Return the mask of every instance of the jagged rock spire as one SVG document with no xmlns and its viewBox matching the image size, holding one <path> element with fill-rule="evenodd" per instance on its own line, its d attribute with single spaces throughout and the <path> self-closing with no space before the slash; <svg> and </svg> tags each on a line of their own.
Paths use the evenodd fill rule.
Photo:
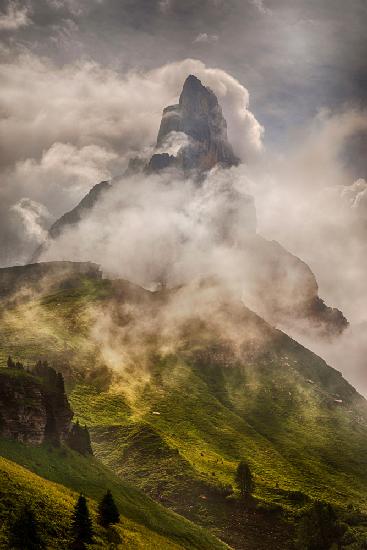
<svg viewBox="0 0 367 550">
<path fill-rule="evenodd" d="M 178 104 L 169 106 L 164 109 L 161 123 L 157 139 L 157 148 L 162 150 L 169 137 L 174 133 L 180 132 L 187 136 L 187 143 L 181 147 L 176 155 L 170 155 L 168 160 L 167 152 L 161 152 L 154 155 L 149 165 L 151 169 L 155 170 L 171 166 L 175 166 L 186 171 L 196 170 L 200 172 L 207 171 L 217 164 L 228 167 L 238 164 L 239 160 L 234 154 L 227 137 L 227 125 L 217 98 L 212 90 L 204 86 L 196 76 L 190 74 L 184 83 Z"/>
</svg>

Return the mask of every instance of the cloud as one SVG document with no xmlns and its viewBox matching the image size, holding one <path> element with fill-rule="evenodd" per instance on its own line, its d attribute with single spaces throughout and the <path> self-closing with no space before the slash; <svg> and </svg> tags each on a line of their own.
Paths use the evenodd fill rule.
<svg viewBox="0 0 367 550">
<path fill-rule="evenodd" d="M 72 237 L 65 235 L 59 245 L 69 258 L 97 259 L 108 253 L 110 270 L 142 283 L 147 282 L 139 275 L 144 272 L 148 280 L 165 278 L 169 269 L 173 282 L 184 274 L 187 280 L 198 273 L 208 273 L 217 265 L 230 272 L 232 265 L 224 247 L 216 241 L 213 219 L 225 226 L 224 219 L 217 212 L 228 213 L 228 190 L 220 178 L 232 179 L 234 172 L 256 198 L 260 232 L 270 239 L 276 239 L 308 263 L 316 274 L 320 285 L 320 293 L 329 303 L 341 307 L 352 322 L 362 322 L 365 316 L 360 297 L 366 295 L 366 228 L 361 215 L 364 198 L 364 184 L 351 177 L 340 156 L 340 151 L 352 135 L 367 128 L 366 113 L 358 108 L 335 113 L 325 110 L 294 136 L 282 155 L 262 151 L 263 129 L 249 108 L 249 93 L 241 83 L 225 71 L 191 58 L 154 68 L 124 72 L 86 60 L 60 66 L 26 52 L 14 59 L 7 59 L 0 68 L 1 87 L 0 92 L 0 136 L 3 146 L 0 164 L 2 183 L 0 191 L 0 238 L 1 262 L 10 263 L 28 258 L 30 233 L 37 241 L 48 220 L 44 216 L 38 219 L 37 208 L 25 200 L 44 205 L 53 219 L 75 205 L 87 189 L 102 179 L 117 178 L 124 170 L 128 157 L 140 151 L 148 155 L 154 146 L 163 107 L 176 102 L 183 83 L 188 74 L 194 73 L 217 94 L 228 123 L 228 134 L 237 154 L 247 161 L 247 167 L 217 175 L 210 180 L 212 188 L 206 187 L 193 196 L 181 180 L 120 181 L 120 191 L 110 195 L 112 203 L 102 202 L 95 217 L 88 218 Z M 85 235 L 100 234 L 95 245 Z M 110 241 L 106 218 L 116 237 Z M 126 217 L 122 218 L 117 207 L 126 208 Z M 55 250 L 50 249 L 43 259 L 51 259 Z M 240 236 L 245 219 L 236 225 Z M 176 137 L 167 147 L 176 147 Z M 209 256 L 203 253 L 207 248 L 213 251 Z M 40 229 L 31 224 L 38 221 Z"/>
<path fill-rule="evenodd" d="M 32 22 L 29 16 L 29 10 L 27 6 L 21 6 L 16 2 L 10 0 L 4 13 L 0 13 L 0 30 L 7 31 L 13 31 L 25 26 L 32 24 Z"/>
<path fill-rule="evenodd" d="M 351 177 L 352 170 L 343 162 L 343 151 L 351 136 L 367 127 L 367 114 L 365 110 L 347 109 L 338 113 L 322 112 L 296 135 L 284 155 L 266 154 L 259 165 L 246 168 L 244 176 L 251 181 L 250 188 L 255 197 L 257 206 L 259 231 L 264 235 L 277 240 L 308 263 L 316 274 L 323 295 L 329 302 L 338 305 L 352 320 L 364 315 L 357 297 L 364 293 L 365 281 L 359 274 L 366 268 L 364 251 L 366 246 L 365 229 L 362 210 L 355 207 L 364 196 L 364 182 L 363 178 L 354 183 Z"/>
<path fill-rule="evenodd" d="M 199 33 L 195 38 L 193 42 L 194 43 L 213 43 L 217 42 L 219 38 L 218 35 L 212 34 L 203 33 Z"/>
<path fill-rule="evenodd" d="M 186 133 L 171 131 L 166 137 L 161 147 L 156 150 L 157 153 L 167 153 L 176 156 L 178 152 L 181 148 L 187 146 L 190 142 L 190 140 Z"/>
<path fill-rule="evenodd" d="M 32 159 L 17 162 L 13 170 L 9 171 L 4 180 L 4 185 L 8 185 L 9 189 L 16 187 L 20 193 L 28 193 L 38 200 L 49 205 L 59 204 L 57 210 L 62 212 L 66 205 L 78 201 L 91 188 L 91 183 L 110 178 L 111 174 L 108 167 L 116 158 L 116 154 L 99 146 L 91 145 L 78 148 L 70 144 L 56 142 L 48 150 L 44 151 L 40 160 Z"/>
<path fill-rule="evenodd" d="M 93 5 L 100 4 L 104 1 L 102 0 L 47 0 L 47 4 L 54 10 L 65 10 L 71 15 L 76 17 L 85 16 L 88 11 L 92 9 Z"/>
<path fill-rule="evenodd" d="M 269 8 L 265 6 L 263 0 L 250 0 L 252 5 L 254 5 L 260 13 L 268 15 L 272 13 L 272 12 Z"/>
<path fill-rule="evenodd" d="M 2 85 L 0 92 L 0 107 L 3 115 L 0 121 L 0 135 L 3 139 L 4 151 L 0 160 L 3 164 L 26 157 L 35 158 L 55 142 L 70 143 L 77 146 L 96 145 L 112 148 L 116 153 L 123 154 L 130 150 L 138 150 L 154 144 L 163 107 L 177 100 L 184 81 L 188 74 L 193 73 L 197 75 L 217 93 L 228 120 L 230 138 L 236 143 L 244 154 L 252 154 L 261 148 L 262 128 L 248 108 L 249 93 L 238 81 L 222 70 L 208 68 L 200 61 L 191 59 L 169 64 L 145 73 L 133 72 L 123 75 L 90 62 L 68 65 L 59 69 L 48 62 L 25 54 L 15 62 L 1 65 L 0 74 Z"/>
<path fill-rule="evenodd" d="M 367 207 L 367 181 L 362 178 L 357 179 L 352 185 L 343 187 L 342 193 L 342 197 L 346 198 L 350 204 L 352 208 L 358 209 L 363 207 Z"/>
<path fill-rule="evenodd" d="M 224 71 L 207 67 L 201 61 L 190 59 L 168 64 L 149 71 L 133 71 L 123 74 L 95 63 L 86 61 L 58 67 L 49 61 L 26 52 L 0 65 L 0 77 L 2 84 L 0 91 L 0 137 L 3 146 L 0 155 L 0 173 L 2 181 L 0 213 L 25 196 L 45 205 L 53 216 L 58 216 L 75 205 L 87 190 L 102 179 L 108 179 L 123 173 L 129 158 L 137 153 L 149 156 L 155 143 L 163 108 L 177 101 L 184 81 L 190 72 L 195 74 L 217 94 L 228 122 L 229 139 L 235 144 L 236 153 L 247 159 L 258 154 L 262 146 L 262 128 L 249 109 L 249 93 L 239 82 Z M 13 247 L 14 261 L 18 260 L 16 246 Z M 177 137 L 168 147 L 177 146 Z"/>
<path fill-rule="evenodd" d="M 39 244 L 44 241 L 47 236 L 47 225 L 51 217 L 50 214 L 45 206 L 28 198 L 22 198 L 19 202 L 12 206 L 11 210 L 19 216 L 24 225 L 26 234 L 31 240 L 30 245 L 31 247 L 35 243 Z"/>
<path fill-rule="evenodd" d="M 168 13 L 171 7 L 171 3 L 170 0 L 160 0 L 158 4 L 159 9 L 163 14 Z"/>
<path fill-rule="evenodd" d="M 340 342 L 327 343 L 307 337 L 307 332 L 297 325 L 286 327 L 286 331 L 307 347 L 319 354 L 344 373 L 347 378 L 365 393 L 367 389 L 366 378 L 363 372 L 365 349 L 364 338 L 367 316 L 364 298 L 367 294 L 367 222 L 367 191 L 366 180 L 362 177 L 354 180 L 355 166 L 350 166 L 350 159 L 345 159 L 344 150 L 355 135 L 367 128 L 367 113 L 364 109 L 348 108 L 338 112 L 322 111 L 311 122 L 295 135 L 284 154 L 265 153 L 259 164 L 241 168 L 243 180 L 247 182 L 249 192 L 255 196 L 259 232 L 269 239 L 274 239 L 307 263 L 315 274 L 319 287 L 319 293 L 326 302 L 341 309 L 351 323 L 351 328 L 345 333 Z"/>
<path fill-rule="evenodd" d="M 60 143 L 54 143 L 48 150 L 44 150 L 40 159 L 31 158 L 20 160 L 12 167 L 3 171 L 0 190 L 1 218 L 0 247 L 2 264 L 8 264 L 28 261 L 34 246 L 45 237 L 44 230 L 58 217 L 74 206 L 88 191 L 93 184 L 102 180 L 110 179 L 113 168 L 118 159 L 116 154 L 101 147 L 93 145 L 78 148 L 70 144 Z M 45 209 L 42 213 L 35 208 L 36 203 Z M 41 230 L 36 230 L 36 221 Z M 45 211 L 51 213 L 46 216 Z"/>
<path fill-rule="evenodd" d="M 112 189 L 104 195 L 102 199 L 77 227 L 68 228 L 56 241 L 51 241 L 41 259 L 48 260 L 64 258 L 75 259 L 88 259 L 102 264 L 106 273 L 124 278 L 148 288 L 163 281 L 172 286 L 188 282 L 194 278 L 218 273 L 218 265 L 222 265 L 221 269 L 226 277 L 235 277 L 236 269 L 228 269 L 229 262 L 233 261 L 235 266 L 242 262 L 242 254 L 235 261 L 236 251 L 234 243 L 240 242 L 248 232 L 254 233 L 253 203 L 251 199 L 234 188 L 235 171 L 214 170 L 202 186 L 172 173 L 148 176 L 140 174 L 115 181 Z"/>
</svg>

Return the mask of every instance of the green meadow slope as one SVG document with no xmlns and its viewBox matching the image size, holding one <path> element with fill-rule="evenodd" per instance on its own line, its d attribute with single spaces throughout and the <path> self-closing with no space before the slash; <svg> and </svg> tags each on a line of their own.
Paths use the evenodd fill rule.
<svg viewBox="0 0 367 550">
<path fill-rule="evenodd" d="M 224 549 L 225 546 L 205 531 L 157 504 L 137 490 L 120 480 L 110 471 L 93 458 L 82 456 L 66 448 L 57 449 L 47 446 L 36 447 L 26 446 L 20 443 L 2 439 L 0 443 L 0 517 L 1 521 L 0 542 L 2 548 L 7 548 L 7 531 L 13 515 L 19 507 L 27 504 L 34 509 L 40 522 L 41 530 L 47 540 L 48 549 L 70 548 L 70 528 L 72 511 L 79 493 L 86 495 L 89 499 L 96 534 L 94 547 L 99 548 L 103 547 L 108 548 L 111 541 L 116 540 L 116 534 L 111 540 L 109 532 L 98 526 L 96 519 L 97 502 L 108 488 L 112 491 L 121 514 L 120 522 L 113 530 L 117 535 L 116 548 L 147 549 L 160 547 L 168 550 L 189 549 Z"/>
<path fill-rule="evenodd" d="M 167 299 L 166 292 L 153 294 L 124 282 L 97 281 L 86 279 L 76 288 L 67 289 L 14 306 L 3 308 L 0 318 L 0 360 L 4 361 L 9 353 L 26 363 L 44 357 L 63 371 L 68 381 L 70 401 L 78 419 L 90 427 L 95 456 L 122 478 L 134 483 L 158 501 L 210 529 L 235 548 L 286 548 L 292 543 L 294 519 L 312 499 L 324 499 L 342 511 L 351 506 L 367 514 L 367 402 L 334 370 L 321 359 L 240 305 L 228 304 L 220 309 L 221 321 L 228 319 L 244 341 L 234 353 L 226 334 L 221 334 L 209 320 L 195 319 L 184 324 L 178 344 L 160 353 L 136 354 L 135 361 L 110 373 L 105 364 L 116 364 L 116 350 L 131 349 L 130 327 L 135 314 L 153 316 Z M 236 466 L 241 459 L 247 460 L 255 476 L 257 507 L 245 512 L 231 493 Z M 155 343 L 143 331 L 137 341 L 149 350 L 154 350 Z M 124 341 L 115 348 L 116 327 L 124 328 Z M 123 314 L 115 315 L 116 305 L 123 308 Z"/>
</svg>

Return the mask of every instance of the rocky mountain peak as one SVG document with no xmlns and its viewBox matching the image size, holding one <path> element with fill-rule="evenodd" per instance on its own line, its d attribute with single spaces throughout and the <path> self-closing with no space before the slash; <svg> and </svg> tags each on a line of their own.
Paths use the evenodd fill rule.
<svg viewBox="0 0 367 550">
<path fill-rule="evenodd" d="M 186 116 L 205 116 L 210 117 L 210 113 L 215 109 L 219 108 L 218 100 L 213 92 L 209 88 L 205 87 L 197 77 L 193 75 L 189 75 L 185 81 L 183 87 L 179 100 L 179 105 Z"/>
<path fill-rule="evenodd" d="M 217 98 L 211 89 L 204 86 L 196 76 L 190 74 L 185 80 L 178 104 L 166 107 L 163 111 L 162 119 L 157 139 L 157 148 L 162 150 L 152 157 L 149 167 L 152 171 L 173 166 L 184 170 L 184 172 L 191 171 L 205 172 L 217 165 L 228 167 L 238 164 L 239 160 L 234 154 L 227 136 L 227 125 Z M 180 147 L 176 155 L 170 155 L 167 162 L 167 151 L 163 151 L 165 146 L 177 133 L 184 134 L 187 138 L 186 143 Z M 160 159 L 161 155 L 165 155 L 164 159 Z"/>
</svg>

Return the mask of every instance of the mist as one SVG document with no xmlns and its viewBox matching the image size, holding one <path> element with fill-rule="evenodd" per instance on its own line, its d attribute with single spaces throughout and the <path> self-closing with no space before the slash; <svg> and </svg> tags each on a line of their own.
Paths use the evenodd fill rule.
<svg viewBox="0 0 367 550">
<path fill-rule="evenodd" d="M 331 306 L 341 308 L 351 326 L 343 335 L 329 343 L 307 327 L 270 320 L 324 357 L 362 391 L 366 391 L 363 333 L 366 321 L 366 165 L 363 159 L 366 140 L 364 7 L 358 2 L 319 2 L 222 2 L 182 3 L 174 1 L 128 4 L 106 0 L 102 2 L 68 1 L 3 3 L 1 7 L 0 122 L 0 266 L 26 263 L 45 238 L 53 222 L 76 205 L 95 184 L 102 180 L 113 180 L 113 188 L 79 225 L 65 232 L 45 250 L 41 260 L 61 259 L 94 260 L 102 265 L 106 276 L 125 278 L 147 288 L 172 287 L 216 275 L 247 305 L 266 317 L 254 289 L 255 269 L 243 250 L 256 233 L 271 241 L 275 240 L 308 265 L 316 276 L 320 296 Z M 163 107 L 176 102 L 185 78 L 192 72 L 216 93 L 228 125 L 229 140 L 243 164 L 228 171 L 214 170 L 201 187 L 173 172 L 147 178 L 144 174 L 123 177 L 130 159 L 138 155 L 148 160 L 153 151 Z M 172 154 L 181 144 L 177 135 L 165 147 Z"/>
<path fill-rule="evenodd" d="M 275 240 L 310 266 L 316 277 L 319 287 L 319 294 L 330 306 L 340 308 L 347 317 L 351 326 L 340 337 L 326 339 L 304 321 L 285 322 L 279 317 L 276 325 L 327 360 L 362 392 L 366 392 L 364 330 L 366 315 L 363 298 L 366 294 L 365 192 L 367 183 L 361 178 L 353 182 L 353 171 L 343 157 L 344 148 L 350 137 L 366 129 L 366 114 L 353 109 L 338 113 L 320 113 L 285 156 L 275 155 L 263 149 L 246 164 L 227 170 L 218 168 L 211 171 L 202 184 L 183 178 L 176 170 L 150 176 L 143 173 L 114 179 L 112 188 L 83 220 L 75 227 L 68 228 L 56 241 L 49 241 L 41 260 L 89 260 L 102 264 L 105 276 L 125 279 L 152 290 L 165 286 L 172 288 L 214 276 L 242 302 L 267 319 L 267 315 L 255 290 L 259 273 L 253 265 L 254 256 L 248 255 L 248 240 L 258 233 L 270 240 Z M 287 275 L 290 287 L 295 275 L 290 268 Z M 272 276 L 263 272 L 261 278 Z"/>
</svg>

